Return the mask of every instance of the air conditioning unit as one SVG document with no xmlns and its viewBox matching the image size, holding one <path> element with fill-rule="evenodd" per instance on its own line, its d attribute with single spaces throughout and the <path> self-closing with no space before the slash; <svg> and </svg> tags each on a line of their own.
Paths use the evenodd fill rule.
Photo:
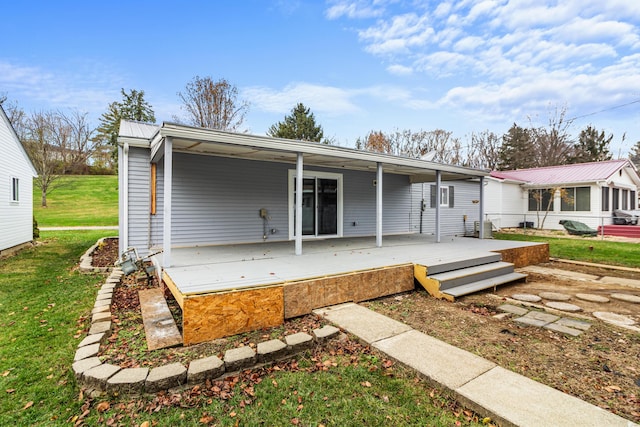
<svg viewBox="0 0 640 427">
<path fill-rule="evenodd" d="M 490 221 L 484 221 L 484 223 L 483 238 L 487 239 L 492 238 L 492 222 Z M 479 221 L 474 221 L 474 235 L 475 237 L 479 237 L 480 223 Z"/>
</svg>

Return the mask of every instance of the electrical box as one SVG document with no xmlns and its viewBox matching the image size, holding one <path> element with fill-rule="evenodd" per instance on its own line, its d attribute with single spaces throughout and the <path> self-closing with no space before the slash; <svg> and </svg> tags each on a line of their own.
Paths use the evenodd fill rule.
<svg viewBox="0 0 640 427">
<path fill-rule="evenodd" d="M 487 239 L 492 238 L 492 222 L 490 221 L 485 221 L 484 223 L 483 238 Z M 478 221 L 474 221 L 474 235 L 475 237 L 479 237 L 480 222 Z"/>
</svg>

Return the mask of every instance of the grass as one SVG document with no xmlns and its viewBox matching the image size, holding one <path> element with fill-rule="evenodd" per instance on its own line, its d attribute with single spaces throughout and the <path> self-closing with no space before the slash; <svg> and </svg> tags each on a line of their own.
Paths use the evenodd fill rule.
<svg viewBox="0 0 640 427">
<path fill-rule="evenodd" d="M 78 342 L 85 336 L 97 290 L 104 280 L 104 276 L 79 274 L 74 268 L 83 252 L 99 238 L 113 232 L 97 231 L 58 231 L 42 233 L 42 244 L 0 262 L 0 347 L 0 425 L 32 426 L 93 425 L 139 425 L 147 420 L 152 425 L 299 425 L 303 426 L 416 425 L 444 426 L 459 425 L 475 425 L 468 412 L 460 410 L 450 398 L 415 378 L 413 373 L 396 367 L 391 370 L 372 354 L 351 355 L 329 354 L 320 363 L 327 368 L 309 373 L 302 368 L 318 363 L 308 355 L 299 360 L 300 370 L 286 371 L 272 370 L 259 381 L 243 376 L 223 399 L 192 390 L 176 395 L 143 396 L 138 398 L 102 397 L 95 400 L 81 393 L 70 369 Z"/>
<path fill-rule="evenodd" d="M 635 243 L 605 241 L 601 240 L 538 236 L 510 233 L 494 233 L 494 237 L 498 239 L 520 241 L 545 242 L 549 242 L 549 251 L 551 257 L 581 261 L 629 267 L 640 267 L 640 259 L 638 255 L 639 244 Z"/>
<path fill-rule="evenodd" d="M 34 185 L 33 199 L 34 215 L 40 227 L 65 226 L 113 226 L 118 224 L 118 179 L 116 175 L 83 175 L 81 176 L 65 176 L 59 179 L 60 185 L 47 195 L 47 208 L 41 207 L 41 191 Z"/>
<path fill-rule="evenodd" d="M 4 394 L 0 402 L 0 425 L 41 425 L 62 424 L 80 408 L 75 380 L 70 370 L 77 344 L 81 338 L 79 332 L 88 325 L 86 317 L 90 312 L 97 290 L 96 285 L 104 278 L 93 275 L 85 275 L 70 271 L 84 251 L 99 238 L 103 236 L 104 232 L 88 231 L 75 232 L 42 233 L 44 244 L 23 251 L 13 258 L 0 260 L 0 315 L 2 330 L 0 337 L 0 393 Z"/>
</svg>

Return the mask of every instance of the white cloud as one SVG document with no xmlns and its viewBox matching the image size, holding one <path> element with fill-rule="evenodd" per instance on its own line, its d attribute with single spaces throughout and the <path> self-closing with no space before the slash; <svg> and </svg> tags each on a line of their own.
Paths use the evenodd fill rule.
<svg viewBox="0 0 640 427">
<path fill-rule="evenodd" d="M 258 86 L 243 88 L 242 93 L 243 97 L 250 100 L 252 108 L 274 113 L 287 113 L 300 102 L 313 111 L 323 112 L 329 115 L 337 115 L 357 112 L 358 108 L 352 101 L 353 94 L 346 90 L 330 86 L 324 86 L 301 82 L 289 84 L 280 90 Z"/>
<path fill-rule="evenodd" d="M 374 5 L 368 6 L 366 2 L 352 1 L 338 1 L 326 10 L 325 14 L 328 19 L 332 20 L 344 17 L 352 19 L 358 19 L 371 18 L 381 16 L 384 10 L 381 8 Z"/>
<path fill-rule="evenodd" d="M 387 71 L 392 74 L 396 75 L 401 76 L 411 75 L 413 72 L 413 68 L 398 64 L 394 64 L 387 67 Z"/>
<path fill-rule="evenodd" d="M 365 49 L 371 53 L 378 54 L 409 53 L 412 48 L 424 46 L 433 35 L 434 31 L 430 26 L 428 16 L 419 16 L 414 13 L 410 13 L 393 17 L 389 22 L 380 21 L 374 26 L 359 32 L 360 39 L 370 43 Z"/>
</svg>

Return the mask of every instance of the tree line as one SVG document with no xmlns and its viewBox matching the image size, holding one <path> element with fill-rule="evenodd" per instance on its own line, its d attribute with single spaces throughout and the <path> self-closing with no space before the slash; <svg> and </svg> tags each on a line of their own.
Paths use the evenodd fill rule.
<svg viewBox="0 0 640 427">
<path fill-rule="evenodd" d="M 489 170 L 507 170 L 606 160 L 611 159 L 610 144 L 614 137 L 590 125 L 581 130 L 577 138 L 569 133 L 575 121 L 567 117 L 567 108 L 550 109 L 546 125 L 535 125 L 532 119 L 525 125 L 514 123 L 505 134 L 500 135 L 488 130 L 473 132 L 463 140 L 442 129 L 413 131 L 408 129 L 386 132 L 374 130 L 354 141 L 357 149 L 423 159 L 442 163 Z M 154 110 L 146 100 L 144 90 L 121 90 L 121 99 L 110 103 L 100 118 L 98 127 L 92 127 L 87 112 L 54 110 L 26 113 L 14 102 L 8 101 L 6 95 L 0 97 L 0 102 L 33 162 L 38 174 L 35 184 L 42 192 L 42 206 L 46 206 L 46 196 L 59 182 L 59 178 L 66 174 L 115 173 L 117 166 L 117 140 L 121 119 L 150 123 L 156 123 Z M 172 118 L 176 123 L 234 132 L 240 132 L 251 103 L 239 97 L 238 89 L 226 79 L 195 76 L 177 95 L 181 102 L 182 117 L 175 114 Z M 336 143 L 333 138 L 326 138 L 311 109 L 299 102 L 283 120 L 270 126 L 266 133 L 273 137 L 328 144 Z M 631 149 L 629 158 L 640 167 L 640 140 Z"/>
</svg>

